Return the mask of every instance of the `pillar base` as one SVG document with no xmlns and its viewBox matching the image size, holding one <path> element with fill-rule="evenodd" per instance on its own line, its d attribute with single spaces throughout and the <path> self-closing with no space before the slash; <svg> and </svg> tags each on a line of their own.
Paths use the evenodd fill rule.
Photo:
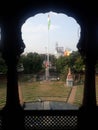
<svg viewBox="0 0 98 130">
<path fill-rule="evenodd" d="M 21 129 L 19 130 L 24 130 L 24 112 L 22 108 L 20 106 L 16 108 L 17 107 L 11 107 L 5 106 L 2 111 L 2 126 L 3 130 L 16 130 Z"/>
<path fill-rule="evenodd" d="M 93 107 L 89 107 L 81 106 L 79 110 L 79 121 L 78 119 L 79 123 L 79 130 L 84 129 L 82 130 L 87 129 L 91 128 L 90 129 L 92 128 L 93 129 L 98 129 L 98 121 L 97 123 L 98 119 L 98 107 L 94 106 Z"/>
</svg>

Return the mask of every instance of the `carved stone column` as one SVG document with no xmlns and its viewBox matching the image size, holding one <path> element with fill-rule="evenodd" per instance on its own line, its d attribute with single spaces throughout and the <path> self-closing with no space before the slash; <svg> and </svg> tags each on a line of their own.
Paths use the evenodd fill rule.
<svg viewBox="0 0 98 130">
<path fill-rule="evenodd" d="M 82 23 L 81 28 L 81 37 L 79 42 L 77 46 L 80 52 L 82 57 L 83 57 L 85 65 L 85 81 L 84 86 L 83 101 L 82 106 L 80 108 L 80 114 L 79 119 L 80 117 L 79 123 L 80 123 L 79 127 L 82 129 L 85 129 L 91 127 L 96 128 L 97 124 L 96 123 L 96 118 L 98 119 L 97 109 L 96 104 L 96 92 L 95 75 L 95 67 L 98 54 L 98 45 L 96 38 L 97 40 L 96 33 L 97 23 L 95 19 L 93 18 L 89 19 L 88 17 L 87 20 Z"/>
<path fill-rule="evenodd" d="M 3 110 L 3 129 L 5 130 L 12 129 L 16 130 L 17 129 L 22 129 L 23 127 L 23 112 L 22 108 L 20 104 L 19 98 L 18 87 L 18 80 L 17 65 L 20 55 L 24 50 L 24 45 L 21 38 L 21 23 L 20 25 L 19 20 L 13 17 L 9 17 L 8 19 L 7 17 L 3 19 L 2 26 L 2 54 L 5 61 L 8 69 L 7 74 L 7 92 L 6 101 L 6 105 Z"/>
<path fill-rule="evenodd" d="M 83 106 L 89 108 L 97 107 L 96 106 L 96 93 L 95 78 L 95 61 L 92 60 L 90 61 L 86 59 L 85 64 L 85 82 L 84 87 L 83 102 Z"/>
<path fill-rule="evenodd" d="M 96 97 L 95 82 L 95 67 L 98 53 L 97 55 L 97 53 L 98 47 L 96 41 L 96 21 L 95 23 L 90 19 L 88 19 L 81 27 L 81 36 L 80 40 L 78 44 L 78 48 L 80 52 L 82 57 L 83 57 L 85 66 L 85 80 L 84 87 L 83 102 L 83 106 L 90 107 L 96 107 Z"/>
</svg>

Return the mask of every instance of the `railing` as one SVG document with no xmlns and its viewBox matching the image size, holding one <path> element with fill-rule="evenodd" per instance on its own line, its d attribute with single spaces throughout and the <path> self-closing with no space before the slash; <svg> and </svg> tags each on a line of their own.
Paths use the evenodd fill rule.
<svg viewBox="0 0 98 130">
<path fill-rule="evenodd" d="M 25 130 L 35 130 L 33 129 L 40 130 L 51 130 L 49 129 L 54 130 L 78 130 L 78 110 L 69 110 L 67 111 L 63 110 L 65 111 L 55 110 L 57 111 L 53 110 L 52 111 L 50 110 L 39 110 L 35 111 L 37 110 L 31 111 L 33 110 L 29 111 L 31 110 L 24 110 L 24 126 Z M 0 114 L 0 130 L 2 130 L 2 117 Z"/>
<path fill-rule="evenodd" d="M 51 130 L 49 129 L 54 130 L 77 130 L 78 128 L 78 111 L 25 111 L 25 129 L 27 130 L 31 130 L 35 129 L 40 130 L 44 130 L 48 129 Z"/>
</svg>

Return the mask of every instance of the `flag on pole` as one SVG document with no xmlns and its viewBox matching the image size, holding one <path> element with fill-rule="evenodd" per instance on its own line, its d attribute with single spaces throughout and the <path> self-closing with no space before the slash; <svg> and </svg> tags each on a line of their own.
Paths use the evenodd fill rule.
<svg viewBox="0 0 98 130">
<path fill-rule="evenodd" d="M 50 28 L 51 23 L 50 16 L 51 15 L 48 15 L 48 31 Z"/>
</svg>

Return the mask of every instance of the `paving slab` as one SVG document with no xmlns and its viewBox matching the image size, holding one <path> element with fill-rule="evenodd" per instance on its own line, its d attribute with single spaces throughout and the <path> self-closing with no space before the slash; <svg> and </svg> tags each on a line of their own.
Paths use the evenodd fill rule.
<svg viewBox="0 0 98 130">
<path fill-rule="evenodd" d="M 27 110 L 43 110 L 44 102 L 27 102 L 26 104 L 25 102 L 24 109 Z"/>
<path fill-rule="evenodd" d="M 24 108 L 24 110 L 76 110 L 79 108 L 77 106 L 64 102 L 50 101 L 43 101 L 39 102 L 29 102 L 25 103 Z"/>
<path fill-rule="evenodd" d="M 50 108 L 53 110 L 74 110 L 78 109 L 78 107 L 74 105 L 68 103 L 62 102 L 50 102 Z"/>
</svg>

